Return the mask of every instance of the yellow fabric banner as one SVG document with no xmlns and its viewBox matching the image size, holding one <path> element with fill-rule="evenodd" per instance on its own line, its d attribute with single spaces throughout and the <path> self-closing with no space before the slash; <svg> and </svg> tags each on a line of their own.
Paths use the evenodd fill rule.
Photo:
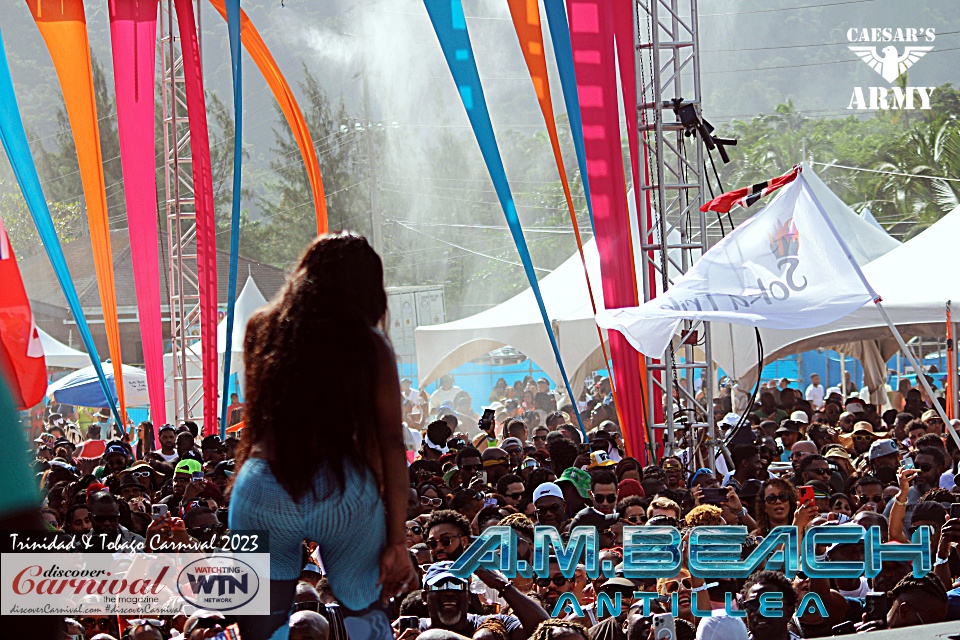
<svg viewBox="0 0 960 640">
<path fill-rule="evenodd" d="M 102 159 L 89 44 L 82 0 L 26 0 L 52 59 L 62 90 L 67 113 L 76 147 L 80 174 L 85 199 L 99 293 L 121 416 L 126 430 L 126 410 L 122 370 L 122 362 L 110 234 Z"/>
<path fill-rule="evenodd" d="M 294 135 L 303 159 L 314 200 L 318 235 L 326 233 L 328 229 L 327 209 L 321 173 L 317 155 L 312 139 L 302 112 L 288 84 L 260 35 L 246 14 L 241 9 L 241 42 L 262 74 L 279 105 Z M 226 21 L 226 12 L 223 0 L 210 0 L 211 4 L 222 17 Z"/>
</svg>

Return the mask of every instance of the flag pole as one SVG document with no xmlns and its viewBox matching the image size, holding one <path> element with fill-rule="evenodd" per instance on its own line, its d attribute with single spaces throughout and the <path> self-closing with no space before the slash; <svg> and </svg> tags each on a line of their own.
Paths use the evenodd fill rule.
<svg viewBox="0 0 960 640">
<path fill-rule="evenodd" d="M 897 342 L 900 349 L 904 354 L 917 373 L 917 378 L 932 401 L 933 407 L 944 422 L 946 428 L 956 443 L 960 448 L 960 437 L 948 418 L 943 408 L 937 400 L 933 391 L 923 372 L 919 362 L 886 312 L 881 303 L 882 299 L 874 290 L 863 274 L 859 264 L 855 260 L 846 244 L 817 199 L 813 196 L 812 200 L 825 223 L 831 231 L 846 257 L 867 291 L 872 296 L 875 305 Z M 809 185 L 801 172 L 797 178 L 809 189 Z M 841 385 L 846 381 L 841 380 Z"/>
</svg>

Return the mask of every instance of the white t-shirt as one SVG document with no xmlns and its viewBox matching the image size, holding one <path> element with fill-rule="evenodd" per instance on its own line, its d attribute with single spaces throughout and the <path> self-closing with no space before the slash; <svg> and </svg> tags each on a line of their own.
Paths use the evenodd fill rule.
<svg viewBox="0 0 960 640">
<path fill-rule="evenodd" d="M 456 395 L 462 391 L 462 389 L 454 385 L 449 390 L 445 390 L 439 387 L 430 397 L 429 404 L 430 411 L 434 411 L 447 401 L 452 404 Z"/>
<path fill-rule="evenodd" d="M 165 462 L 173 464 L 178 460 L 179 456 L 176 450 L 173 454 L 167 455 L 162 452 L 162 450 L 155 451 L 165 460 Z"/>
<path fill-rule="evenodd" d="M 825 394 L 825 388 L 821 385 L 815 386 L 811 384 L 807 388 L 805 392 L 805 399 L 819 409 L 823 406 Z"/>
</svg>

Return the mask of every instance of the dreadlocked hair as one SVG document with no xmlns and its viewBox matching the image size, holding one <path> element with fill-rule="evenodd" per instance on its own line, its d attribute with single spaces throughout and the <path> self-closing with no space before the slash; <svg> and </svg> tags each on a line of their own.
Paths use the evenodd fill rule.
<svg viewBox="0 0 960 640">
<path fill-rule="evenodd" d="M 237 458 L 239 468 L 257 445 L 267 452 L 273 474 L 295 501 L 314 488 L 313 480 L 320 468 L 328 465 L 342 489 L 344 485 L 344 466 L 347 461 L 366 465 L 380 479 L 375 392 L 377 388 L 379 354 L 386 341 L 376 330 L 387 309 L 381 260 L 362 236 L 349 232 L 320 236 L 309 247 L 276 297 L 250 319 L 244 342 L 247 388 L 245 427 Z M 319 389 L 340 387 L 344 379 L 349 379 L 355 396 L 351 410 L 333 416 L 327 412 L 305 413 L 303 403 L 315 398 Z"/>
<path fill-rule="evenodd" d="M 529 640 L 551 640 L 556 635 L 563 635 L 571 633 L 575 633 L 580 635 L 586 640 L 590 640 L 591 637 L 587 628 L 579 622 L 551 618 L 543 621 L 539 624 L 530 636 Z"/>
</svg>

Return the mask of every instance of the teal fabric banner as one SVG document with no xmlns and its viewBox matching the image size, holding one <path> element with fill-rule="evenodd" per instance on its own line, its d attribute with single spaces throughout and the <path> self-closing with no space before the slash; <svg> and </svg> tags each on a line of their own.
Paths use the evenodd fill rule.
<svg viewBox="0 0 960 640">
<path fill-rule="evenodd" d="M 40 183 L 35 164 L 31 154 L 18 105 L 3 43 L 2 32 L 0 32 L 0 139 L 37 228 L 42 242 L 79 331 L 81 339 L 90 357 L 101 387 L 118 424 L 124 428 L 114 397 L 114 393 L 105 377 L 97 350 L 79 300 L 78 294 L 69 271 Z"/>
<path fill-rule="evenodd" d="M 576 406 L 576 397 L 573 393 L 561 358 L 557 341 L 545 306 L 531 258 L 523 233 L 494 133 L 489 113 L 486 104 L 460 0 L 423 0 L 474 132 L 518 252 L 526 275 L 535 296 L 570 401 Z M 586 433 L 578 412 L 577 418 L 582 432 Z"/>
</svg>

